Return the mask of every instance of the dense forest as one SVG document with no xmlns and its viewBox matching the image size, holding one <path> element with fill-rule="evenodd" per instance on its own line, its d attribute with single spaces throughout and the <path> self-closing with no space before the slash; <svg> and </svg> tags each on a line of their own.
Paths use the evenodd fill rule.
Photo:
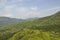
<svg viewBox="0 0 60 40">
<path fill-rule="evenodd" d="M 33 19 L 28 21 L 20 22 L 22 23 L 17 23 L 9 25 L 3 26 L 0 27 L 0 40 L 60 40 L 60 12 L 58 12 L 54 14 L 53 15 L 41 18 Z"/>
</svg>

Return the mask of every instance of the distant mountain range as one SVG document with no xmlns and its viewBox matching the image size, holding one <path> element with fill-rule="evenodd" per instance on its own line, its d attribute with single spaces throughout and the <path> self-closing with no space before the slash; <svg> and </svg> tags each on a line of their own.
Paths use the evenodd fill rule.
<svg viewBox="0 0 60 40">
<path fill-rule="evenodd" d="M 11 18 L 7 17 L 6 17 L 0 17 L 0 26 L 10 24 L 21 22 L 25 21 L 22 19 Z"/>
</svg>

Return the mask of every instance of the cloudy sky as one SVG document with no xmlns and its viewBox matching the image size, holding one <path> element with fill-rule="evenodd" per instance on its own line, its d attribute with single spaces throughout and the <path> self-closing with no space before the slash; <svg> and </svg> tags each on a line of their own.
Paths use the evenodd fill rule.
<svg viewBox="0 0 60 40">
<path fill-rule="evenodd" d="M 16 18 L 24 18 L 22 19 L 28 18 L 41 17 L 42 17 L 54 14 L 55 12 L 60 11 L 60 0 L 0 0 L 0 18 L 2 16 Z"/>
</svg>

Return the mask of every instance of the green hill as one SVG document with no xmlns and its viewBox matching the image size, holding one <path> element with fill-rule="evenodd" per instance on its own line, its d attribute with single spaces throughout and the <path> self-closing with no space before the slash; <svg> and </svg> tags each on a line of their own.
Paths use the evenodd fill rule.
<svg viewBox="0 0 60 40">
<path fill-rule="evenodd" d="M 40 18 L 33 20 L 26 21 L 21 23 L 8 25 L 6 26 L 0 27 L 0 40 L 60 40 L 60 12 L 58 12 L 53 15 L 42 18 Z"/>
</svg>

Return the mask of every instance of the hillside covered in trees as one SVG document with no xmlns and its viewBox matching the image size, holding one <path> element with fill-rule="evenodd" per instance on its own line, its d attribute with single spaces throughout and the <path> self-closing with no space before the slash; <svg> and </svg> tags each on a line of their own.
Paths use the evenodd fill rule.
<svg viewBox="0 0 60 40">
<path fill-rule="evenodd" d="M 0 28 L 0 40 L 60 40 L 60 12 L 58 12 L 53 15 L 42 18 L 40 18 L 33 20 L 25 21 L 21 23 L 13 24 L 1 27 Z"/>
</svg>

